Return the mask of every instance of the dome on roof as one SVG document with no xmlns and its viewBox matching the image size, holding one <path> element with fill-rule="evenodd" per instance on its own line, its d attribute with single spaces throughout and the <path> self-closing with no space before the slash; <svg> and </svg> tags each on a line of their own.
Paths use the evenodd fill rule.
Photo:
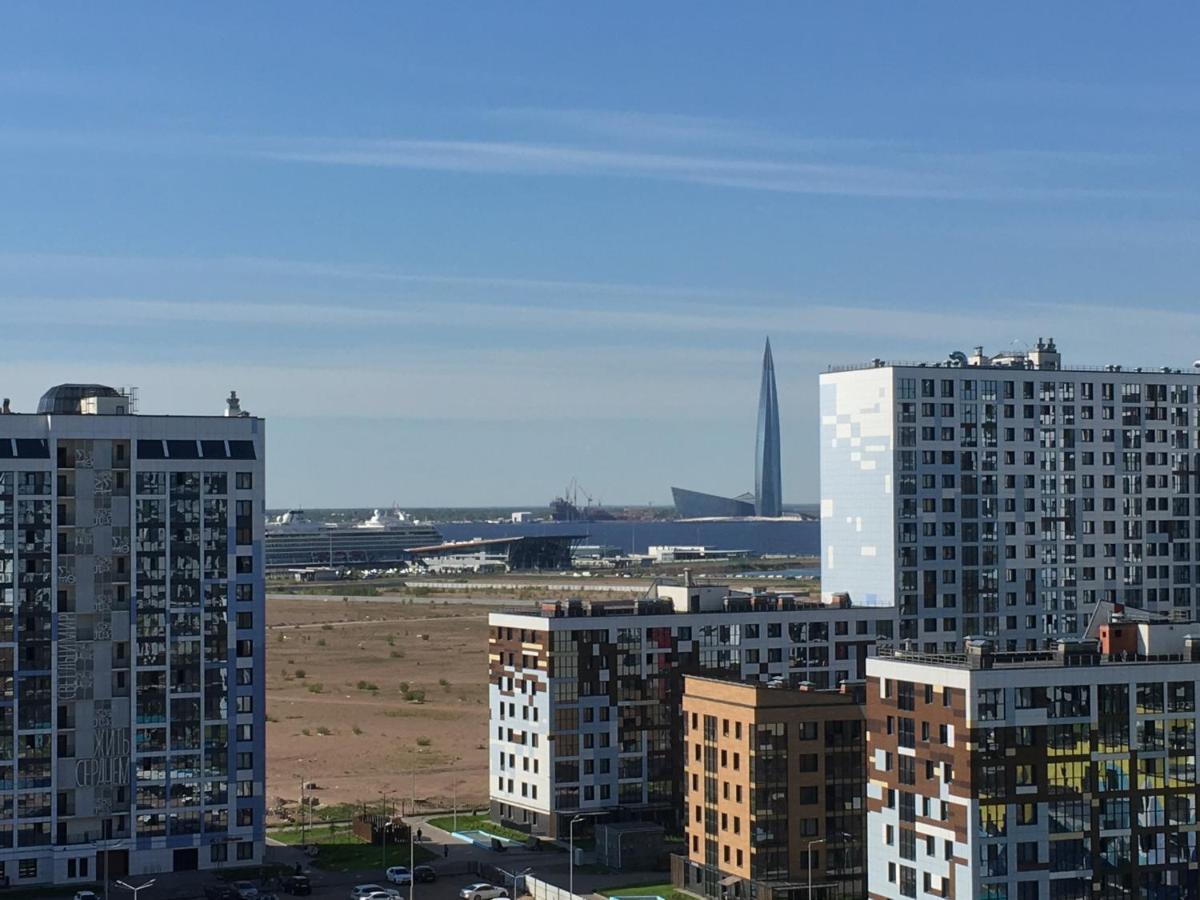
<svg viewBox="0 0 1200 900">
<path fill-rule="evenodd" d="M 62 384 L 52 387 L 43 394 L 39 402 L 37 412 L 41 414 L 77 414 L 81 412 L 81 402 L 84 398 L 99 397 L 122 397 L 121 393 L 112 387 L 96 384 Z"/>
</svg>

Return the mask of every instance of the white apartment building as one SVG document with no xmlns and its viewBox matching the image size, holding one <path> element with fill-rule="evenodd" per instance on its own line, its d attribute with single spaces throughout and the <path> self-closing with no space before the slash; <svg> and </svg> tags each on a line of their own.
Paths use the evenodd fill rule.
<svg viewBox="0 0 1200 900">
<path fill-rule="evenodd" d="M 892 639 L 893 610 L 853 606 L 843 595 L 833 605 L 785 595 L 741 593 L 722 586 L 684 585 L 658 586 L 654 598 L 637 602 L 550 603 L 528 611 L 489 614 L 490 795 L 492 819 L 536 834 L 566 837 L 570 820 L 580 813 L 609 812 L 679 827 L 683 794 L 683 727 L 681 715 L 684 674 L 705 674 L 823 688 L 865 678 L 865 664 L 878 639 Z"/>
<path fill-rule="evenodd" d="M 1190 620 L 1196 617 L 1200 557 L 1200 373 L 1168 368 L 1064 367 L 1053 340 L 1039 341 L 1033 351 L 986 356 L 981 348 L 932 364 L 874 362 L 864 367 L 833 371 L 820 376 L 822 583 L 847 589 L 862 603 L 897 606 L 898 639 L 915 641 L 925 652 L 953 652 L 969 636 L 993 637 L 1006 650 L 1034 648 L 1055 637 L 1077 635 L 1097 603 L 1106 600 Z"/>
<path fill-rule="evenodd" d="M 225 416 L 148 416 L 135 414 L 129 395 L 101 385 L 58 385 L 43 395 L 36 414 L 0 413 L 0 876 L 7 885 L 84 883 L 142 873 L 257 864 L 264 850 L 263 538 L 264 422 L 241 413 L 233 396 Z"/>
</svg>

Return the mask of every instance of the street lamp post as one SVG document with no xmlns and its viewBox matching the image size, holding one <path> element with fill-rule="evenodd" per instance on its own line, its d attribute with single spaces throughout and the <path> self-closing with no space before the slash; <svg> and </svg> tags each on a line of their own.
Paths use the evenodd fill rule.
<svg viewBox="0 0 1200 900">
<path fill-rule="evenodd" d="M 813 868 L 812 853 L 812 849 L 814 845 L 825 843 L 825 838 L 819 838 L 811 841 L 807 842 L 807 876 L 808 874 L 807 896 L 808 900 L 812 900 L 812 872 Z"/>
<path fill-rule="evenodd" d="M 415 860 L 415 846 L 414 841 L 415 821 L 409 825 L 410 838 L 409 842 L 410 846 L 410 883 L 409 900 L 414 900 L 415 894 L 415 886 L 416 880 L 413 872 Z M 416 797 L 415 788 L 416 782 L 415 767 L 412 771 L 411 796 L 411 812 L 415 818 L 416 809 Z"/>
<path fill-rule="evenodd" d="M 573 877 L 575 860 L 573 835 L 574 827 L 577 823 L 583 821 L 585 816 L 577 815 L 569 821 L 569 891 L 573 899 L 575 894 Z"/>
<path fill-rule="evenodd" d="M 825 843 L 826 838 L 819 838 L 808 842 L 807 868 L 808 870 L 808 883 L 807 896 L 808 900 L 812 900 L 812 847 L 817 844 Z M 847 841 L 854 841 L 854 836 L 846 832 L 838 832 L 831 836 Z"/>
<path fill-rule="evenodd" d="M 123 881 L 116 881 L 117 884 L 133 892 L 133 900 L 137 900 L 140 891 L 153 885 L 156 879 L 151 879 L 151 880 L 137 887 L 131 885 Z"/>
<path fill-rule="evenodd" d="M 382 866 L 386 872 L 387 868 L 386 861 L 386 844 L 388 831 L 391 825 L 391 816 L 389 815 L 388 800 L 391 791 L 387 790 L 380 791 L 383 810 L 383 822 L 381 827 L 382 833 Z"/>
</svg>

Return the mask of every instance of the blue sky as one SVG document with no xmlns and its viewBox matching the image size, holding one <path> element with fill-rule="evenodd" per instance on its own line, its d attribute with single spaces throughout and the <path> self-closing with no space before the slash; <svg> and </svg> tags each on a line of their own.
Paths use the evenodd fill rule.
<svg viewBox="0 0 1200 900">
<path fill-rule="evenodd" d="M 143 412 L 217 411 L 231 386 L 269 423 L 271 505 L 459 505 L 544 503 L 574 476 L 605 502 L 667 502 L 670 484 L 734 494 L 752 487 L 754 419 L 762 338 L 772 335 L 781 403 L 785 500 L 816 499 L 816 375 L 828 365 L 875 357 L 930 360 L 978 343 L 996 349 L 1054 334 L 1069 362 L 1189 365 L 1198 353 L 1200 82 L 1194 55 L 1200 7 L 1090 3 L 976 5 L 631 3 L 9 4 L 0 9 L 0 311 L 8 327 L 0 389 L 26 410 L 48 384 L 82 379 L 140 386 Z"/>
</svg>

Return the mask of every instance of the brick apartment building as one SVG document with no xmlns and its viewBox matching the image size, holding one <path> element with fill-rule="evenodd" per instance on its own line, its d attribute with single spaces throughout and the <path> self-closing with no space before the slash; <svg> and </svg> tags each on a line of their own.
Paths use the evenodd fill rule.
<svg viewBox="0 0 1200 900">
<path fill-rule="evenodd" d="M 865 721 L 863 684 L 845 684 L 834 690 L 795 689 L 687 675 L 684 692 L 686 823 L 687 857 L 676 859 L 672 878 L 678 886 L 707 897 L 766 900 L 806 896 L 811 877 L 813 896 L 829 900 L 861 898 L 865 890 Z"/>
</svg>

